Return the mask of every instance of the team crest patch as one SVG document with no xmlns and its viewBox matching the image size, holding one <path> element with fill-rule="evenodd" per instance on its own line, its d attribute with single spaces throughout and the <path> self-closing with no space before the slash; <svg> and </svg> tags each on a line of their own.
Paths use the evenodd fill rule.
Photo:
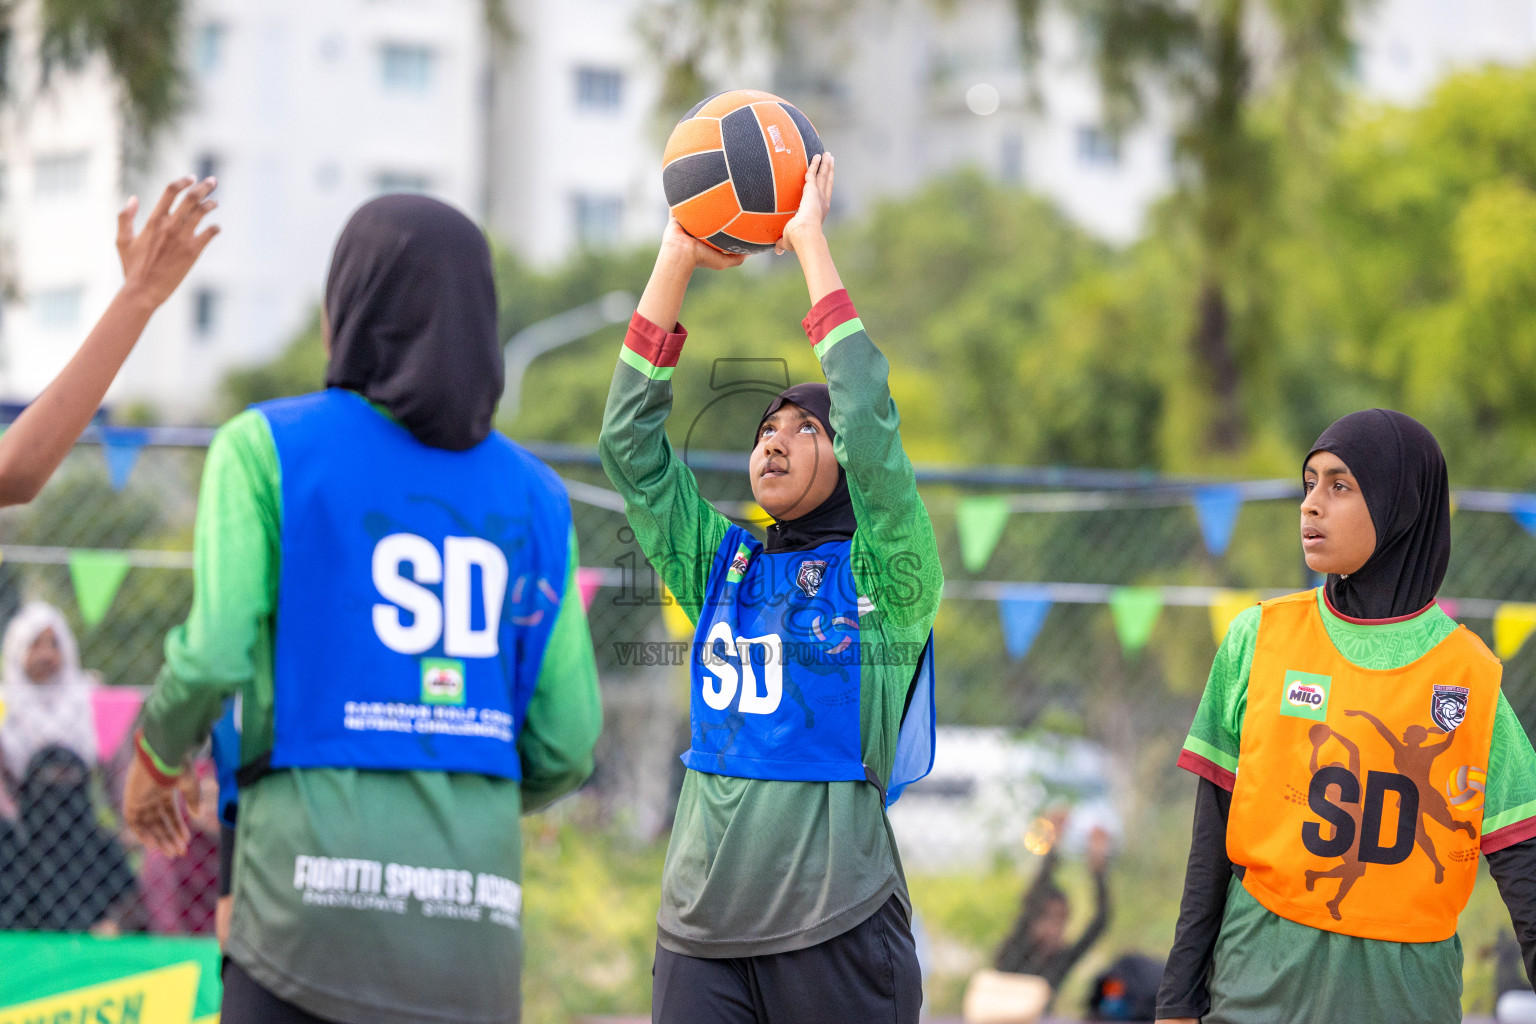
<svg viewBox="0 0 1536 1024">
<path fill-rule="evenodd" d="M 809 597 L 815 597 L 822 583 L 828 564 L 826 560 L 808 560 L 800 564 L 796 582 L 798 587 Z"/>
<path fill-rule="evenodd" d="M 1431 714 L 1434 722 L 1447 733 L 1453 732 L 1466 718 L 1470 688 L 1444 684 L 1436 684 L 1433 688 Z"/>
</svg>

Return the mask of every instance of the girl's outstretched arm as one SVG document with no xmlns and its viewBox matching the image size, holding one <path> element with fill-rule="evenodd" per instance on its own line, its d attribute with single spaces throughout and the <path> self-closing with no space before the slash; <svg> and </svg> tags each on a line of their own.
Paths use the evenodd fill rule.
<svg viewBox="0 0 1536 1024">
<path fill-rule="evenodd" d="M 675 219 L 668 223 L 654 269 L 626 334 L 605 410 L 598 448 L 605 471 L 625 501 L 626 516 L 643 552 L 690 617 L 697 616 L 714 553 L 730 523 L 700 496 L 693 474 L 676 454 L 666 436 L 665 423 L 672 407 L 671 377 L 687 335 L 677 320 L 691 276 L 696 268 L 723 269 L 740 265 L 743 256 L 725 254 L 686 234 Z"/>
<path fill-rule="evenodd" d="M 846 474 L 857 523 L 855 558 L 883 567 L 882 571 L 859 575 L 863 592 L 896 626 L 928 629 L 937 610 L 943 583 L 934 531 L 918 492 L 914 472 L 901 443 L 897 408 L 889 393 L 889 363 L 867 334 L 840 279 L 823 231 L 832 195 L 834 163 L 830 153 L 814 157 L 808 170 L 799 210 L 785 228 L 776 250 L 795 252 L 801 264 L 813 306 L 803 325 L 828 382 L 835 453 Z"/>
<path fill-rule="evenodd" d="M 138 207 L 137 197 L 131 198 L 118 217 L 117 247 L 125 270 L 125 282 L 82 345 L 61 372 L 0 436 L 0 507 L 32 501 L 62 461 L 91 420 L 107 390 L 156 309 L 170 297 L 219 228 L 214 225 L 198 231 L 201 220 L 218 205 L 208 197 L 216 184 L 212 177 L 196 184 L 189 176 L 169 184 L 137 235 L 132 227 Z"/>
</svg>

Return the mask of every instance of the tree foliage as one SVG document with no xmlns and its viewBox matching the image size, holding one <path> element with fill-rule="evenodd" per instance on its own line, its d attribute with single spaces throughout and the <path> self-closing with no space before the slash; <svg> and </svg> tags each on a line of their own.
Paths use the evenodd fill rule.
<svg viewBox="0 0 1536 1024">
<path fill-rule="evenodd" d="M 55 65 L 74 70 L 92 56 L 100 53 L 123 92 L 123 104 L 132 126 L 145 138 L 172 119 L 184 100 L 184 79 L 180 50 L 184 0 L 38 0 L 41 31 L 39 64 L 46 76 Z M 0 6 L 0 33 L 12 37 L 10 26 L 19 4 L 14 2 Z"/>
</svg>

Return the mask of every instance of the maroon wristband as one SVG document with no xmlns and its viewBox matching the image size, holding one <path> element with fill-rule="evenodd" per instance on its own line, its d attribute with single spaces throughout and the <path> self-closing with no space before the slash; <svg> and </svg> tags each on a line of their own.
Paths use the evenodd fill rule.
<svg viewBox="0 0 1536 1024">
<path fill-rule="evenodd" d="M 178 776 L 168 774 L 162 770 L 156 759 L 145 743 L 142 728 L 135 733 L 134 740 L 135 757 L 145 769 L 155 783 L 162 788 L 171 788 L 178 784 Z"/>
</svg>

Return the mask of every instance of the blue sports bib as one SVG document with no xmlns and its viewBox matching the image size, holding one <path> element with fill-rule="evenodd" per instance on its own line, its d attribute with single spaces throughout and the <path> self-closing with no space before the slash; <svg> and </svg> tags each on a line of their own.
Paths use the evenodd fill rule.
<svg viewBox="0 0 1536 1024">
<path fill-rule="evenodd" d="M 470 450 L 459 452 L 425 446 L 353 392 L 335 389 L 256 406 L 269 421 L 280 464 L 283 502 L 282 549 L 276 628 L 273 766 L 458 771 L 519 779 L 520 765 L 516 742 L 565 588 L 571 515 L 564 487 L 551 470 L 506 438 L 495 433 Z"/>
<path fill-rule="evenodd" d="M 723 539 L 707 585 L 691 658 L 691 747 L 682 759 L 693 770 L 746 778 L 801 781 L 870 781 L 888 792 L 887 803 L 932 767 L 933 703 L 931 636 L 902 726 L 891 784 L 885 788 L 863 764 L 860 725 L 861 663 L 857 590 L 850 560 L 851 541 L 833 542 L 802 551 L 769 554 L 744 528 L 732 527 Z"/>
</svg>

